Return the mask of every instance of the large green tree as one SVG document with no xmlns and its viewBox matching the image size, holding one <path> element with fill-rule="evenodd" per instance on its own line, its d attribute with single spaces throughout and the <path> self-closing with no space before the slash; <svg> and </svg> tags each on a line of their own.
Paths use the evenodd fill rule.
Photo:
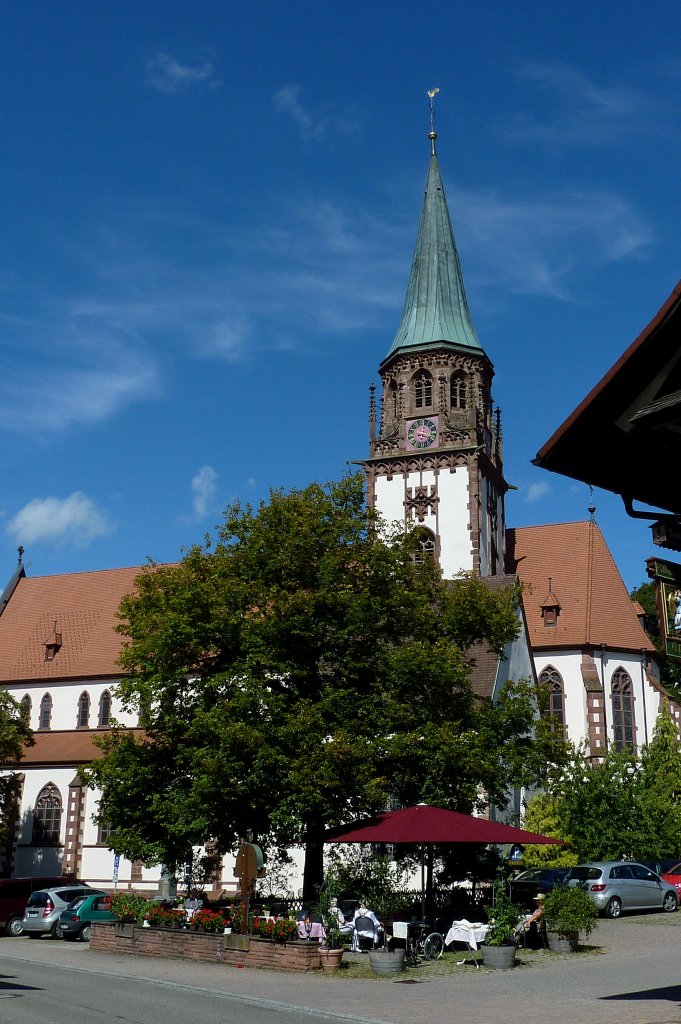
<svg viewBox="0 0 681 1024">
<path fill-rule="evenodd" d="M 15 827 L 16 801 L 19 790 L 19 781 L 16 771 L 11 770 L 20 763 L 25 743 L 33 743 L 32 734 L 22 708 L 5 690 L 0 689 L 0 768 L 2 772 L 0 776 L 0 846 L 7 839 L 8 831 Z"/>
<path fill-rule="evenodd" d="M 525 825 L 565 840 L 579 860 L 621 859 L 652 860 L 677 855 L 681 849 L 681 748 L 676 727 L 665 705 L 657 718 L 653 739 L 641 751 L 609 749 L 598 764 L 589 763 L 582 749 L 573 750 L 568 764 L 553 776 L 549 791 L 537 795 L 530 804 Z M 556 857 L 557 851 L 531 848 L 528 863 L 565 863 L 570 857 Z"/>
<path fill-rule="evenodd" d="M 127 856 L 174 865 L 188 858 L 189 847 L 213 837 L 225 851 L 250 832 L 266 843 L 305 845 L 305 894 L 321 881 L 324 828 L 381 808 L 390 796 L 407 803 L 423 800 L 470 812 L 483 793 L 503 805 L 509 784 L 533 782 L 541 773 L 542 756 L 532 739 L 534 705 L 529 686 L 513 685 L 496 705 L 473 694 L 467 652 L 478 642 L 499 653 L 518 633 L 517 596 L 511 591 L 491 591 L 472 577 L 443 582 L 434 563 L 415 560 L 416 538 L 388 532 L 365 506 L 360 474 L 332 484 L 272 495 L 258 507 L 232 505 L 216 538 L 189 550 L 178 566 L 151 566 L 139 577 L 137 594 L 123 601 L 121 630 L 126 641 L 121 660 L 125 675 L 117 693 L 126 709 L 140 714 L 145 730 L 143 739 L 117 727 L 104 744 L 104 756 L 90 768 L 90 781 L 102 789 L 101 818 L 117 827 L 116 848 Z"/>
</svg>

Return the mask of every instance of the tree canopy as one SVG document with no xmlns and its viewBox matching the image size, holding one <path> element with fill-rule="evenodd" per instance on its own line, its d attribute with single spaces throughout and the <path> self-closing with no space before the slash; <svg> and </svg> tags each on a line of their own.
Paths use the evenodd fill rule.
<svg viewBox="0 0 681 1024">
<path fill-rule="evenodd" d="M 251 832 L 263 843 L 306 845 L 305 894 L 321 882 L 324 829 L 383 808 L 390 797 L 406 804 L 423 800 L 464 811 L 473 810 L 482 795 L 503 806 L 509 786 L 537 780 L 543 759 L 532 738 L 535 707 L 530 685 L 515 684 L 495 705 L 473 694 L 467 651 L 478 642 L 499 654 L 518 634 L 517 598 L 512 589 L 492 591 L 473 577 L 444 582 L 433 562 L 415 559 L 415 537 L 388 531 L 365 506 L 360 474 L 326 485 L 273 494 L 257 508 L 236 504 L 228 508 L 216 537 L 191 549 L 177 566 L 150 565 L 139 578 L 137 592 L 121 604 L 124 677 L 117 691 L 126 709 L 140 715 L 144 736 L 116 727 L 103 743 L 104 757 L 89 768 L 90 782 L 102 790 L 100 818 L 116 827 L 116 849 L 129 857 L 175 865 L 189 859 L 190 846 L 214 839 L 224 851 Z"/>
<path fill-rule="evenodd" d="M 8 830 L 14 827 L 14 814 L 18 789 L 17 773 L 11 770 L 20 762 L 25 744 L 33 742 L 31 732 L 21 706 L 13 697 L 4 690 L 0 689 L 0 768 L 4 771 L 0 776 L 0 843 L 6 839 Z"/>
<path fill-rule="evenodd" d="M 570 851 L 544 850 L 533 847 L 526 850 L 526 862 L 532 865 L 546 863 L 553 865 L 588 860 L 615 860 L 619 859 L 652 860 L 678 855 L 681 848 L 681 745 L 668 709 L 664 706 L 658 718 L 652 741 L 637 755 L 635 751 L 610 748 L 598 764 L 590 764 L 582 749 L 573 749 L 569 762 L 554 779 L 547 793 L 539 794 L 530 802 L 525 825 L 570 842 Z"/>
</svg>

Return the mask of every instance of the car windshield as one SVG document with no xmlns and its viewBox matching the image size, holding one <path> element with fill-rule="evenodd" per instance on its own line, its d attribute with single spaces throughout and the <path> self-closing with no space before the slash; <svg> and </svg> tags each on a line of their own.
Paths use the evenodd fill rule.
<svg viewBox="0 0 681 1024">
<path fill-rule="evenodd" d="M 677 864 L 666 872 L 664 873 L 676 876 L 681 875 L 681 863 Z"/>
<path fill-rule="evenodd" d="M 596 867 L 585 865 L 578 865 L 578 866 L 571 868 L 567 878 L 569 880 L 588 881 L 600 878 L 602 873 L 602 869 Z"/>
<path fill-rule="evenodd" d="M 547 876 L 547 872 L 540 869 L 530 869 L 520 873 L 514 881 L 535 881 Z"/>
</svg>

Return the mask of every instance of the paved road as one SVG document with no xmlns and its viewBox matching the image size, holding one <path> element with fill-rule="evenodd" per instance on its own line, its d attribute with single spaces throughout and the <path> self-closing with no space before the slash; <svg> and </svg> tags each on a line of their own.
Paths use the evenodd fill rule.
<svg viewBox="0 0 681 1024">
<path fill-rule="evenodd" d="M 38 1020 L 52 1024 L 91 1024 L 100 1020 L 120 1020 L 138 1024 L 183 1024 L 211 1020 L 285 1024 L 335 1020 L 392 1024 L 496 1024 L 503 1021 L 524 1024 L 681 1024 L 681 917 L 680 913 L 601 921 L 591 940 L 594 952 L 564 957 L 540 957 L 537 965 L 504 973 L 472 969 L 425 981 L 412 973 L 395 981 L 380 979 L 363 980 L 236 969 L 217 965 L 105 955 L 90 951 L 87 945 L 0 938 L 0 1018 L 4 1024 L 26 1024 Z M 69 1007 L 57 1015 L 49 997 L 58 988 Z M 112 995 L 99 999 L 106 988 Z"/>
</svg>

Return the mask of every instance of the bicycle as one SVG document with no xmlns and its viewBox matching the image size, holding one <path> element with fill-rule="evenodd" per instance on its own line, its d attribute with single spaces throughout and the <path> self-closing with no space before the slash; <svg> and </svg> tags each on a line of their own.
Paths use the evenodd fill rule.
<svg viewBox="0 0 681 1024">
<path fill-rule="evenodd" d="M 444 936 L 439 932 L 435 930 L 426 922 L 410 922 L 406 925 L 405 948 L 405 966 L 415 967 L 424 961 L 429 961 L 442 958 L 444 947 Z"/>
</svg>

